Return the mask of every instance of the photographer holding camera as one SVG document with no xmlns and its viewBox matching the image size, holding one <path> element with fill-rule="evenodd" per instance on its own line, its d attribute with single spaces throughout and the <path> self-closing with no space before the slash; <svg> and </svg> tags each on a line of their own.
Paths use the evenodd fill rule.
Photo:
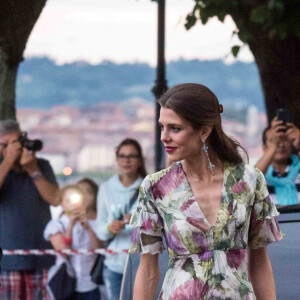
<svg viewBox="0 0 300 300">
<path fill-rule="evenodd" d="M 41 159 L 35 158 L 35 151 L 42 149 L 42 142 L 38 140 L 29 140 L 25 134 L 21 132 L 18 122 L 11 120 L 0 121 L 0 244 L 2 248 L 11 250 L 18 249 L 46 249 L 50 247 L 50 244 L 44 240 L 43 235 L 44 228 L 51 218 L 50 211 L 50 205 L 58 206 L 56 194 L 58 189 L 53 171 L 48 161 Z M 47 276 L 47 272 L 49 268 L 54 262 L 53 257 L 47 256 L 31 256 L 12 255 L 10 256 L 4 256 L 1 264 L 2 270 L 0 278 L 0 299 L 4 300 L 13 299 L 48 299 L 46 288 Z"/>
<path fill-rule="evenodd" d="M 271 125 L 264 130 L 263 135 L 263 149 L 264 153 L 255 166 L 264 173 L 270 194 L 274 202 L 278 205 L 292 205 L 300 203 L 300 163 L 299 159 L 300 147 L 300 130 L 292 122 L 291 114 L 285 109 L 279 109 L 277 112 L 276 117 L 272 120 Z"/>
</svg>

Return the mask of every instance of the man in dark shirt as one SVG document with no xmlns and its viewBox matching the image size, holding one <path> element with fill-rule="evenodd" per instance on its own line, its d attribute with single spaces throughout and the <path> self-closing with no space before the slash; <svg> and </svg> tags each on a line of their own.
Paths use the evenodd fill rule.
<svg viewBox="0 0 300 300">
<path fill-rule="evenodd" d="M 43 232 L 46 225 L 51 218 L 50 211 L 50 205 L 58 205 L 56 195 L 58 189 L 54 174 L 48 161 L 36 158 L 35 153 L 22 146 L 19 140 L 21 134 L 19 124 L 13 120 L 0 121 L 0 246 L 4 249 L 12 250 L 15 249 L 46 249 L 51 246 L 43 239 Z M 1 264 L 2 271 L 0 277 L 0 300 L 17 299 L 48 299 L 48 295 L 46 290 L 47 272 L 53 261 L 53 257 L 47 256 L 26 256 L 15 255 L 11 256 L 3 256 Z"/>
<path fill-rule="evenodd" d="M 264 153 L 255 166 L 264 173 L 270 194 L 274 202 L 278 205 L 292 205 L 300 203 L 300 162 L 299 158 L 300 148 L 300 130 L 292 123 L 283 124 L 283 121 L 274 118 L 270 126 L 264 130 L 263 137 L 263 149 Z"/>
</svg>

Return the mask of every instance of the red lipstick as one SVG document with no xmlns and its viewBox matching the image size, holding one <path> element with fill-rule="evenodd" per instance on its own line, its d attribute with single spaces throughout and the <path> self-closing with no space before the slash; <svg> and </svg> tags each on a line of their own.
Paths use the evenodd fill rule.
<svg viewBox="0 0 300 300">
<path fill-rule="evenodd" d="M 167 153 L 171 153 L 175 151 L 177 148 L 178 147 L 165 146 L 166 151 Z"/>
</svg>

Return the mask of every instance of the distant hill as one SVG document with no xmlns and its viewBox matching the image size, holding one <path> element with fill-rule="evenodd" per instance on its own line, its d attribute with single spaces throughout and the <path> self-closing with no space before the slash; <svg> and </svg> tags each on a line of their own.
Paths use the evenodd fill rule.
<svg viewBox="0 0 300 300">
<path fill-rule="evenodd" d="M 47 58 L 31 58 L 25 60 L 20 66 L 17 82 L 17 108 L 38 108 L 47 109 L 55 105 L 89 106 L 102 101 L 119 102 L 134 97 L 141 97 L 149 101 L 154 101 L 154 97 L 151 92 L 155 79 L 155 69 L 146 64 L 138 63 L 128 64 L 118 64 L 108 61 L 94 66 L 84 62 L 78 62 L 62 65 L 57 65 L 51 60 Z M 249 64 L 240 62 L 228 65 L 219 60 L 212 61 L 182 60 L 171 62 L 167 65 L 167 74 L 168 86 L 185 82 L 195 82 L 205 84 L 216 93 L 221 103 L 229 105 L 235 108 L 247 106 L 251 104 L 256 105 L 260 110 L 264 110 L 264 106 L 257 68 L 253 62 Z"/>
</svg>

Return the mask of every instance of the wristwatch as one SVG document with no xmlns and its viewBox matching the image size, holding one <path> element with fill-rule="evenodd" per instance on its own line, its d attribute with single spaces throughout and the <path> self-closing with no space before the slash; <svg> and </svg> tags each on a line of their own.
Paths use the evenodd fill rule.
<svg viewBox="0 0 300 300">
<path fill-rule="evenodd" d="M 29 176 L 34 180 L 38 180 L 42 177 L 42 173 L 40 171 L 36 171 L 34 172 Z"/>
</svg>

